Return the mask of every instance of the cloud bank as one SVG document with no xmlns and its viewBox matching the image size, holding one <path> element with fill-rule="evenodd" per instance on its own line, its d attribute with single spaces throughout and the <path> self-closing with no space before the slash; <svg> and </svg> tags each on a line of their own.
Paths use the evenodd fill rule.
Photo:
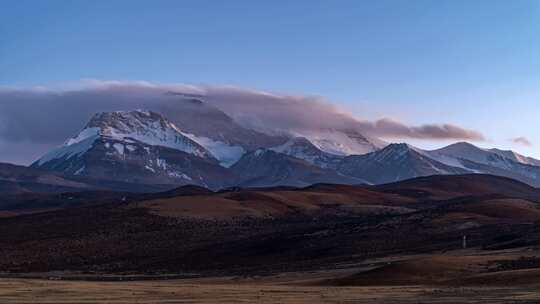
<svg viewBox="0 0 540 304">
<path fill-rule="evenodd" d="M 426 139 L 437 140 L 448 139 L 482 141 L 484 137 L 480 132 L 449 124 L 431 124 L 416 126 L 410 126 L 396 120 L 385 118 L 374 121 L 362 120 L 343 110 L 338 108 L 320 97 L 312 96 L 298 96 L 276 95 L 263 92 L 231 87 L 206 87 L 205 90 L 209 100 L 215 105 L 223 110 L 240 122 L 250 127 L 267 131 L 283 129 L 288 130 L 348 129 L 356 130 L 368 135 L 383 138 L 412 139 Z"/>
<path fill-rule="evenodd" d="M 320 97 L 314 96 L 302 96 L 280 95 L 237 87 L 225 86 L 171 84 L 155 84 L 146 82 L 98 81 L 93 80 L 82 82 L 68 88 L 58 89 L 36 88 L 30 89 L 0 88 L 0 142 L 6 148 L 11 143 L 15 145 L 24 146 L 35 144 L 37 148 L 60 144 L 67 138 L 76 134 L 94 113 L 101 111 L 126 110 L 141 108 L 162 112 L 173 121 L 182 119 L 182 107 L 185 103 L 178 102 L 178 96 L 170 92 L 201 95 L 206 102 L 220 109 L 244 126 L 270 133 L 280 132 L 313 131 L 329 129 L 345 129 L 356 130 L 369 136 L 384 138 L 403 139 L 448 140 L 465 140 L 482 141 L 485 137 L 479 132 L 451 124 L 443 123 L 413 126 L 387 118 L 372 121 L 358 118 Z"/>
</svg>

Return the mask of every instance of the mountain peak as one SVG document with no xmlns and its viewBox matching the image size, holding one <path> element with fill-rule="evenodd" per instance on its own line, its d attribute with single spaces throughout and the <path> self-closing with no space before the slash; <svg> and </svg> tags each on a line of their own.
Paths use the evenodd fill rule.
<svg viewBox="0 0 540 304">
<path fill-rule="evenodd" d="M 438 150 L 445 150 L 449 151 L 453 150 L 470 151 L 477 151 L 481 150 L 483 151 L 484 149 L 478 147 L 468 142 L 456 142 Z"/>
<path fill-rule="evenodd" d="M 392 143 L 382 149 L 378 151 L 373 152 L 366 155 L 371 158 L 375 161 L 384 162 L 392 160 L 393 161 L 400 159 L 408 158 L 409 156 L 418 154 L 415 148 L 405 143 Z"/>
<path fill-rule="evenodd" d="M 304 137 L 292 137 L 287 141 L 283 144 L 272 148 L 271 149 L 277 152 L 283 153 L 287 153 L 287 151 L 296 150 L 300 149 L 304 150 L 308 149 L 313 150 L 318 150 L 318 148 L 310 141 Z"/>
<path fill-rule="evenodd" d="M 380 150 L 381 152 L 385 151 L 388 152 L 392 152 L 407 153 L 411 151 L 413 151 L 417 152 L 417 148 L 414 147 L 406 143 L 392 143 Z"/>
<path fill-rule="evenodd" d="M 382 149 L 365 155 L 355 155 L 346 157 L 339 165 L 338 170 L 343 174 L 364 179 L 373 184 L 392 182 L 404 179 L 421 176 L 441 174 L 457 174 L 468 173 L 468 171 L 458 168 L 451 167 L 439 162 L 424 155 L 422 151 L 408 144 L 402 143 L 395 143 L 389 145 Z"/>
<path fill-rule="evenodd" d="M 293 137 L 283 144 L 282 145 L 271 148 L 271 150 L 304 160 L 310 163 L 319 167 L 324 168 L 335 167 L 339 161 L 343 157 L 334 154 L 328 153 L 323 151 L 317 147 L 309 140 L 304 137 Z"/>
<path fill-rule="evenodd" d="M 444 147 L 440 149 L 426 152 L 428 155 L 448 165 L 469 168 L 474 167 L 478 167 L 478 164 L 491 166 L 499 169 L 510 170 L 519 170 L 520 165 L 531 165 L 536 166 L 540 165 L 540 161 L 532 158 L 528 158 L 511 151 L 507 151 L 495 149 L 484 149 L 465 142 L 460 142 Z M 477 170 L 481 170 L 483 168 L 477 168 Z M 525 173 L 526 175 L 530 175 L 530 173 Z M 526 171 L 529 169 L 523 169 Z"/>
<path fill-rule="evenodd" d="M 320 150 L 330 154 L 344 156 L 348 155 L 363 154 L 369 153 L 378 150 L 387 145 L 379 140 L 373 140 L 368 138 L 356 131 L 349 130 L 327 129 L 326 129 L 315 132 L 297 132 L 293 135 L 300 137 L 303 137 Z"/>
<path fill-rule="evenodd" d="M 406 150 L 413 149 L 411 148 L 413 147 L 406 143 L 392 143 L 390 144 L 384 148 L 383 149 L 402 150 Z"/>
<path fill-rule="evenodd" d="M 52 151 L 41 158 L 36 163 L 40 166 L 50 161 L 61 159 L 68 159 L 74 156 L 80 156 L 92 148 L 97 139 L 109 142 L 108 146 L 114 146 L 118 154 L 123 154 L 127 146 L 132 147 L 137 144 L 148 146 L 159 146 L 177 150 L 203 158 L 210 159 L 215 159 L 213 155 L 202 146 L 188 137 L 172 123 L 160 114 L 156 112 L 138 109 L 140 110 L 128 111 L 98 112 L 90 120 L 82 131 L 76 136 L 67 140 L 63 145 Z"/>
</svg>

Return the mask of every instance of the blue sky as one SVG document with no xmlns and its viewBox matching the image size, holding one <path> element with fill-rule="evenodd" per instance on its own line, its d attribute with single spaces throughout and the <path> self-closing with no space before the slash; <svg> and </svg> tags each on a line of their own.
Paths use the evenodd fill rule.
<svg viewBox="0 0 540 304">
<path fill-rule="evenodd" d="M 359 118 L 371 119 L 390 117 L 412 124 L 446 122 L 481 131 L 489 140 L 479 145 L 514 149 L 523 153 L 540 157 L 540 128 L 538 123 L 540 86 L 540 1 L 233 1 L 66 1 L 0 0 L 0 86 L 56 86 L 86 78 L 109 80 L 144 80 L 160 83 L 225 84 L 277 92 L 320 95 L 349 110 Z M 508 139 L 524 135 L 535 144 L 531 147 L 513 144 Z M 421 147 L 434 147 L 444 145 L 439 141 L 413 141 Z"/>
</svg>

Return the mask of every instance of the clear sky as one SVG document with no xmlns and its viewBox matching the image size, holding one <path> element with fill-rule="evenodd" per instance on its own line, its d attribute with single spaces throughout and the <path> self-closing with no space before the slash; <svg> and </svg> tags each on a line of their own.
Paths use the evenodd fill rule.
<svg viewBox="0 0 540 304">
<path fill-rule="evenodd" d="M 413 124 L 446 122 L 481 131 L 489 140 L 478 145 L 513 149 L 540 158 L 540 0 L 487 1 L 357 1 L 194 1 L 78 0 L 70 1 L 0 0 L 0 85 L 13 86 L 59 85 L 86 78 L 109 80 L 144 80 L 161 83 L 226 84 L 278 92 L 320 95 L 366 119 L 391 117 Z M 534 144 L 530 147 L 511 143 L 510 138 L 525 136 Z M 419 141 L 413 143 L 425 147 L 442 146 L 441 142 Z"/>
</svg>

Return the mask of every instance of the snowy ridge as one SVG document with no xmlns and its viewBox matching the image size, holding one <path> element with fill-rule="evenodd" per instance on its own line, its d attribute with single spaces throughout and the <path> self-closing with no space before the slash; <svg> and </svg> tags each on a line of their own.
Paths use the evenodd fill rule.
<svg viewBox="0 0 540 304">
<path fill-rule="evenodd" d="M 392 144 L 381 150 L 381 157 L 384 157 L 388 159 L 380 160 L 377 161 L 384 161 L 388 162 L 397 161 L 403 161 L 405 157 L 410 157 L 409 153 L 414 153 L 414 157 L 424 162 L 428 168 L 437 174 L 454 174 L 454 166 L 448 165 L 435 159 L 429 157 L 422 153 L 422 150 L 408 144 L 403 143 L 401 144 Z M 446 168 L 439 165 L 446 165 L 452 168 Z"/>
<path fill-rule="evenodd" d="M 90 121 L 86 128 L 98 128 L 100 136 L 117 140 L 129 142 L 133 140 L 154 146 L 161 146 L 170 148 L 198 156 L 204 158 L 212 157 L 210 153 L 203 147 L 188 137 L 172 123 L 159 114 L 154 112 L 139 110 L 134 111 L 129 111 L 105 112 L 96 114 Z"/>
<path fill-rule="evenodd" d="M 510 159 L 516 162 L 529 165 L 540 166 L 540 160 L 531 157 L 527 157 L 525 156 L 510 150 L 502 150 L 494 148 L 492 149 L 488 149 L 487 151 L 497 154 L 508 159 Z"/>
<path fill-rule="evenodd" d="M 39 159 L 36 163 L 40 166 L 48 162 L 53 160 L 62 158 L 69 159 L 80 155 L 86 152 L 91 149 L 96 139 L 99 138 L 99 130 L 96 128 L 84 129 L 77 137 L 70 139 L 63 145 L 49 152 Z"/>
<path fill-rule="evenodd" d="M 382 140 L 373 140 L 362 135 L 357 132 L 353 131 L 325 130 L 318 132 L 299 132 L 293 135 L 299 137 L 304 137 L 320 150 L 331 154 L 344 156 L 349 155 L 361 155 L 376 151 L 387 145 Z"/>
<path fill-rule="evenodd" d="M 310 163 L 318 166 L 324 168 L 334 167 L 335 165 L 342 157 L 340 156 L 325 152 L 316 147 L 316 146 L 307 139 L 303 137 L 296 137 L 292 138 L 282 145 L 270 148 L 270 150 L 304 160 Z"/>
<path fill-rule="evenodd" d="M 229 167 L 235 163 L 246 153 L 245 149 L 240 146 L 231 145 L 217 140 L 213 140 L 209 138 L 201 136 L 200 137 L 193 134 L 183 133 L 186 136 L 192 140 L 198 143 L 209 151 L 215 158 L 219 160 L 220 164 L 225 167 Z"/>
<path fill-rule="evenodd" d="M 432 175 L 459 174 L 471 173 L 471 171 L 466 170 L 446 165 L 431 158 L 422 153 L 416 148 L 407 144 L 391 144 L 380 150 L 364 155 L 355 155 L 347 156 L 339 165 L 338 170 L 343 174 L 364 179 L 371 183 L 377 184 L 384 183 L 393 182 L 414 177 Z"/>
</svg>

